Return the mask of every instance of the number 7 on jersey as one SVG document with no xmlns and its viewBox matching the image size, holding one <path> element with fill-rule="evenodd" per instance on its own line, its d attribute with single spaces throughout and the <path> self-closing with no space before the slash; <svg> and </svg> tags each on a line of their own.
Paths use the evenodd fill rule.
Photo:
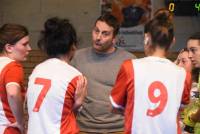
<svg viewBox="0 0 200 134">
<path fill-rule="evenodd" d="M 43 88 L 42 88 L 40 93 L 36 101 L 36 103 L 33 109 L 34 112 L 38 112 L 43 101 L 47 93 L 51 86 L 51 80 L 42 78 L 36 78 L 35 81 L 34 85 L 35 84 L 43 85 Z"/>
</svg>

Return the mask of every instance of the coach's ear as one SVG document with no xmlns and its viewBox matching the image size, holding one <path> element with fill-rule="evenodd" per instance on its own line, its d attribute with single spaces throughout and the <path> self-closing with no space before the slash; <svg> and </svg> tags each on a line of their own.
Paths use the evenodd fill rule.
<svg viewBox="0 0 200 134">
<path fill-rule="evenodd" d="M 112 42 L 113 45 L 115 45 L 118 39 L 118 36 L 114 36 L 116 37 L 113 37 Z"/>
</svg>

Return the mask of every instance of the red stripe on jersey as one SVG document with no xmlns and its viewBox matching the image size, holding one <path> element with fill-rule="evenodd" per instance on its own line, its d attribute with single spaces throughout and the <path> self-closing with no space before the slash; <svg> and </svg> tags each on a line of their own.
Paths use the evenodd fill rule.
<svg viewBox="0 0 200 134">
<path fill-rule="evenodd" d="M 187 72 L 185 81 L 184 88 L 182 96 L 182 104 L 189 104 L 190 100 L 190 94 L 192 83 L 191 78 L 191 74 L 188 72 Z"/>
<path fill-rule="evenodd" d="M 78 79 L 78 76 L 74 78 L 69 84 L 67 88 L 66 95 L 65 93 L 65 98 L 63 108 L 61 120 L 61 124 L 60 133 L 63 134 L 75 134 L 79 133 L 79 129 L 77 125 L 75 115 L 72 109 L 73 108 L 74 100 L 74 96 L 76 88 L 76 84 Z"/>
<path fill-rule="evenodd" d="M 114 102 L 115 103 L 120 106 L 125 107 L 125 133 L 127 134 L 131 134 L 131 130 L 132 126 L 134 105 L 134 76 L 133 65 L 131 60 L 126 60 L 121 66 L 119 73 L 118 73 L 116 81 L 114 86 L 111 92 L 111 96 Z"/>
<path fill-rule="evenodd" d="M 125 111 L 125 132 L 126 134 L 130 134 L 132 133 L 131 131 L 133 119 L 134 103 L 134 73 L 133 64 L 131 60 L 127 60 L 129 61 L 125 61 L 124 64 L 124 65 L 126 68 L 127 73 L 126 74 L 128 75 L 128 79 L 127 83 L 128 81 L 127 95 L 127 99 Z"/>
<path fill-rule="evenodd" d="M 16 122 L 16 120 L 13 114 L 9 105 L 8 98 L 7 99 L 7 94 L 6 90 L 5 85 L 10 82 L 14 82 L 19 83 L 20 86 L 23 86 L 21 85 L 23 82 L 22 80 L 23 76 L 22 69 L 21 65 L 20 65 L 14 61 L 12 62 L 11 62 L 4 67 L 1 72 L 0 79 L 0 86 L 1 84 L 0 91 L 0 96 L 3 107 L 3 109 L 5 113 L 6 118 L 12 123 Z M 21 91 L 22 91 L 25 89 L 21 87 L 22 88 Z M 12 71 L 11 69 L 12 67 Z"/>
<path fill-rule="evenodd" d="M 20 130 L 18 128 L 14 127 L 7 127 L 4 132 L 3 134 L 21 134 Z"/>
</svg>

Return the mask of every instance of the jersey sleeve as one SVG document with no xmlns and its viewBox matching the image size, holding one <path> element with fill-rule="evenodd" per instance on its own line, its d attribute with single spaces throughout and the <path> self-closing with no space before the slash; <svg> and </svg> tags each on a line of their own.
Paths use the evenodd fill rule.
<svg viewBox="0 0 200 134">
<path fill-rule="evenodd" d="M 184 88 L 182 96 L 182 104 L 188 104 L 190 101 L 190 94 L 192 82 L 191 74 L 188 72 L 186 74 L 185 84 L 184 82 Z"/>
<path fill-rule="evenodd" d="M 124 109 L 124 108 L 126 105 L 126 101 L 127 97 L 130 87 L 134 87 L 132 86 L 133 82 L 133 72 L 132 74 L 133 70 L 132 61 L 130 60 L 126 60 L 121 66 L 121 67 L 117 76 L 115 84 L 111 92 L 110 96 L 110 100 L 113 107 L 119 109 L 119 108 Z"/>
<path fill-rule="evenodd" d="M 71 80 L 69 84 L 68 89 L 67 91 L 69 96 L 74 99 L 74 95 L 76 90 L 78 78 L 78 76 L 75 77 Z"/>
<path fill-rule="evenodd" d="M 4 81 L 6 85 L 9 83 L 16 83 L 20 85 L 21 87 L 23 84 L 24 78 L 24 74 L 23 67 L 19 64 L 15 62 L 10 63 L 7 67 L 7 70 L 5 74 Z"/>
</svg>

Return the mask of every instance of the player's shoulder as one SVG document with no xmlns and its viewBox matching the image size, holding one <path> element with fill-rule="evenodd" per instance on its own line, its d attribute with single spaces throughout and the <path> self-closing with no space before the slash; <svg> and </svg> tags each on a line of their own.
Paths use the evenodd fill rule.
<svg viewBox="0 0 200 134">
<path fill-rule="evenodd" d="M 137 59 L 127 59 L 123 61 L 123 62 L 124 65 L 129 64 L 133 64 L 131 63 Z"/>
<path fill-rule="evenodd" d="M 187 72 L 184 68 L 179 66 L 172 62 L 171 63 L 170 65 L 176 69 L 176 70 L 180 72 L 187 73 Z"/>
<path fill-rule="evenodd" d="M 78 69 L 73 66 L 69 64 L 68 65 L 68 66 L 71 72 L 75 74 L 76 75 L 80 75 L 81 73 Z"/>
<path fill-rule="evenodd" d="M 133 66 L 133 61 L 136 59 L 126 59 L 126 61 L 125 59 L 121 65 L 121 68 L 125 69 L 125 70 L 129 68 L 132 68 Z"/>
<path fill-rule="evenodd" d="M 70 76 L 74 76 L 82 74 L 80 73 L 81 72 L 69 64 L 65 62 L 63 62 L 63 61 L 56 58 L 50 58 L 52 59 L 48 59 L 39 64 L 34 68 L 33 72 L 35 73 L 39 73 L 44 72 L 44 74 L 65 76 L 70 74 Z"/>
<path fill-rule="evenodd" d="M 22 64 L 18 62 L 7 57 L 3 57 L 1 58 L 0 59 L 1 66 L 2 65 L 6 66 L 5 65 L 8 67 L 22 67 Z"/>
<path fill-rule="evenodd" d="M 140 64 L 144 62 L 146 62 L 147 58 L 148 57 L 145 57 L 141 58 L 133 59 L 132 62 L 136 63 L 140 63 Z"/>
<path fill-rule="evenodd" d="M 183 76 L 181 77 L 187 76 L 188 73 L 191 74 L 184 69 L 184 68 L 177 65 L 173 62 L 169 60 L 168 61 L 170 62 L 167 63 L 169 71 L 170 69 L 172 73 L 173 71 L 173 74 L 177 74 Z"/>
<path fill-rule="evenodd" d="M 22 64 L 14 60 L 8 58 L 4 58 L 0 63 L 1 63 L 0 66 L 0 71 L 4 73 L 5 74 L 11 75 L 15 75 L 16 77 L 17 78 L 23 76 L 24 70 L 23 71 L 23 66 L 21 65 Z"/>
<path fill-rule="evenodd" d="M 12 62 L 8 63 L 6 67 L 10 69 L 23 70 L 23 68 L 22 64 L 16 61 L 10 61 Z"/>
</svg>

